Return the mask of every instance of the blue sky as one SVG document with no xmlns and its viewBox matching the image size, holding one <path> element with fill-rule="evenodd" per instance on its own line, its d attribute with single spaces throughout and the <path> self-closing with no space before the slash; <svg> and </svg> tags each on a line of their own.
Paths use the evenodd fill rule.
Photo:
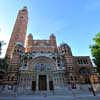
<svg viewBox="0 0 100 100">
<path fill-rule="evenodd" d="M 92 39 L 96 34 L 96 33 L 100 32 L 100 0 L 0 0 L 0 40 L 3 40 L 7 42 L 9 41 L 12 31 L 16 18 L 19 9 L 20 10 L 23 6 L 27 6 L 28 10 L 28 14 L 29 18 L 28 25 L 27 34 L 30 33 L 34 34 L 33 35 L 33 38 L 38 39 L 48 39 L 50 34 L 50 33 L 54 33 L 57 39 L 57 41 L 58 45 L 63 42 L 64 42 L 68 43 L 71 47 L 73 54 L 73 55 L 78 56 L 78 55 L 87 56 L 91 56 L 91 51 L 90 53 L 89 45 L 93 43 Z M 7 45 L 3 47 L 3 53 L 2 57 L 4 55 Z"/>
</svg>

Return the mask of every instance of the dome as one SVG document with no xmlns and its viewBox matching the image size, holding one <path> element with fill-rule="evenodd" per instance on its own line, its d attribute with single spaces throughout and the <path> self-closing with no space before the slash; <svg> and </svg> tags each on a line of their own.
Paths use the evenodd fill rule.
<svg viewBox="0 0 100 100">
<path fill-rule="evenodd" d="M 70 47 L 67 43 L 63 43 L 59 46 L 61 47 L 65 47 L 70 49 Z"/>
<path fill-rule="evenodd" d="M 51 32 L 50 38 L 56 38 L 54 34 L 52 33 Z"/>
<path fill-rule="evenodd" d="M 28 35 L 28 39 L 29 38 L 33 39 L 33 37 L 31 33 Z"/>
<path fill-rule="evenodd" d="M 70 56 L 72 56 L 72 54 L 71 49 L 69 45 L 65 43 L 64 43 L 60 45 L 61 51 L 66 54 Z"/>
</svg>

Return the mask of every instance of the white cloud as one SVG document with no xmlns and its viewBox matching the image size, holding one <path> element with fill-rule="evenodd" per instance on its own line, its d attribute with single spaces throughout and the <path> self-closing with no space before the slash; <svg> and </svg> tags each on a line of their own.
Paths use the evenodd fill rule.
<svg viewBox="0 0 100 100">
<path fill-rule="evenodd" d="M 9 39 L 9 34 L 8 36 L 6 32 L 3 27 L 4 26 L 0 26 L 1 31 L 0 32 L 0 41 L 4 41 L 6 44 L 7 45 L 3 45 L 2 50 L 2 55 L 1 53 L 0 58 L 5 56 L 6 50 L 8 45 Z"/>
</svg>

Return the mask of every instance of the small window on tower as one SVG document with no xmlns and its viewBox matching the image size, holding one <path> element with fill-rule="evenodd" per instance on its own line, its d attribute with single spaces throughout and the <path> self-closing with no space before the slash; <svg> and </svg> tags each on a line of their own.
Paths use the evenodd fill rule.
<svg viewBox="0 0 100 100">
<path fill-rule="evenodd" d="M 22 16 L 19 18 L 23 19 L 25 17 Z"/>
<path fill-rule="evenodd" d="M 19 36 L 20 35 L 16 34 L 15 40 L 19 38 Z"/>
</svg>

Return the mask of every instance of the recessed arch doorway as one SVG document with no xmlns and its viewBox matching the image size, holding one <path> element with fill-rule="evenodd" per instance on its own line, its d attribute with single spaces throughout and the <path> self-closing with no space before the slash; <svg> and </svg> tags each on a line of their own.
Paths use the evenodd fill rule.
<svg viewBox="0 0 100 100">
<path fill-rule="evenodd" d="M 53 83 L 53 71 L 55 70 L 56 66 L 56 64 L 54 60 L 48 57 L 40 56 L 42 57 L 38 57 L 34 58 L 31 62 L 33 63 L 31 63 L 31 67 L 33 67 L 34 73 L 33 83 L 32 86 L 34 91 L 37 90 L 41 91 L 44 90 L 42 91 L 47 90 L 53 90 L 54 89 L 53 86 L 54 88 Z M 36 86 L 33 86 L 34 85 Z"/>
</svg>

